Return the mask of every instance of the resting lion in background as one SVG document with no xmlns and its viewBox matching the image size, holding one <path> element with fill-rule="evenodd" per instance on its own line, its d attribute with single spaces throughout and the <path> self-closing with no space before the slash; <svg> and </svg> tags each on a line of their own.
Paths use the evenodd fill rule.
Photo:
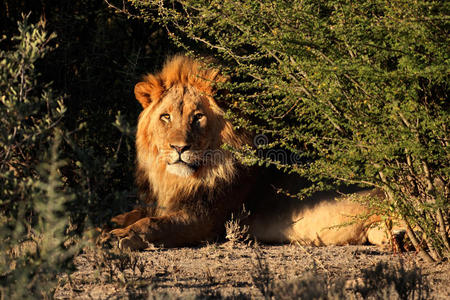
<svg viewBox="0 0 450 300">
<path fill-rule="evenodd" d="M 217 70 L 205 68 L 201 63 L 184 56 L 176 56 L 167 61 L 161 72 L 155 75 L 149 75 L 135 86 L 135 96 L 144 109 L 139 116 L 136 141 L 137 157 L 136 179 L 140 198 L 146 206 L 117 216 L 112 219 L 120 228 L 111 231 L 112 236 L 118 237 L 120 248 L 144 249 L 151 243 L 172 247 L 198 244 L 204 241 L 210 241 L 224 235 L 225 223 L 233 213 L 238 213 L 242 208 L 243 204 L 250 208 L 249 231 L 260 242 L 286 242 L 297 241 L 304 244 L 317 245 L 335 245 L 373 243 L 378 244 L 383 241 L 384 233 L 370 225 L 379 219 L 375 217 L 354 223 L 354 216 L 368 213 L 367 208 L 357 203 L 344 200 L 338 201 L 328 198 L 298 203 L 284 202 L 281 195 L 265 190 L 269 183 L 257 184 L 258 172 L 242 165 L 228 152 L 220 147 L 225 143 L 238 148 L 249 142 L 246 136 L 234 130 L 230 122 L 224 118 L 224 112 L 214 99 L 214 82 L 224 81 Z M 335 226 L 351 222 L 348 226 Z"/>
</svg>

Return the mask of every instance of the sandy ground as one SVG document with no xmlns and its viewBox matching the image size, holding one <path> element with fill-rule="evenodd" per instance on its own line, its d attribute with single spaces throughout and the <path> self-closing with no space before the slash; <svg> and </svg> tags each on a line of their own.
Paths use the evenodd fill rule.
<svg viewBox="0 0 450 300">
<path fill-rule="evenodd" d="M 225 244 L 211 244 L 200 247 L 171 249 L 157 248 L 139 252 L 122 253 L 115 250 L 106 251 L 97 249 L 88 249 L 78 256 L 75 261 L 76 271 L 69 277 L 61 276 L 60 284 L 54 297 L 58 299 L 172 299 L 214 299 L 218 298 L 243 299 L 281 298 L 290 299 L 302 297 L 306 299 L 314 298 L 314 291 L 318 291 L 324 299 L 333 298 L 333 291 L 343 291 L 339 298 L 351 298 L 362 299 L 371 297 L 376 299 L 399 298 L 392 285 L 388 287 L 383 281 L 387 275 L 376 275 L 377 272 L 365 275 L 364 270 L 373 270 L 385 263 L 397 270 L 404 269 L 403 275 L 397 275 L 404 284 L 418 278 L 423 281 L 424 289 L 416 288 L 415 295 L 410 295 L 408 299 L 416 298 L 421 290 L 429 289 L 429 294 L 423 293 L 421 298 L 432 299 L 450 299 L 450 263 L 426 264 L 413 252 L 398 254 L 382 250 L 374 246 L 353 246 L 307 247 L 296 245 L 254 245 L 223 243 Z M 369 280 L 373 286 L 367 289 L 362 288 Z"/>
</svg>

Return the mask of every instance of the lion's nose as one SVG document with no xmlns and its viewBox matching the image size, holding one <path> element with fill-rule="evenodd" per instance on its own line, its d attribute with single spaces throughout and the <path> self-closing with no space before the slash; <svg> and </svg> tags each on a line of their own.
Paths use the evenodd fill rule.
<svg viewBox="0 0 450 300">
<path fill-rule="evenodd" d="M 170 147 L 177 151 L 177 153 L 181 154 L 182 153 L 185 151 L 186 151 L 191 148 L 191 145 L 172 145 L 171 143 Z"/>
</svg>

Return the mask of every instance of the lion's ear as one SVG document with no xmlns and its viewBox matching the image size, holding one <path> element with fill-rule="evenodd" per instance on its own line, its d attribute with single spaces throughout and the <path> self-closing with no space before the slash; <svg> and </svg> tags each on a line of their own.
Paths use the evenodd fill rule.
<svg viewBox="0 0 450 300">
<path fill-rule="evenodd" d="M 150 75 L 145 78 L 145 81 L 140 82 L 135 85 L 134 91 L 136 99 L 138 100 L 144 109 L 149 106 L 153 102 L 155 102 L 159 100 L 164 90 L 159 80 L 158 80 L 154 76 Z"/>
<path fill-rule="evenodd" d="M 135 85 L 134 91 L 136 99 L 138 100 L 144 109 L 152 102 L 151 95 L 151 87 L 148 82 L 140 82 Z"/>
</svg>

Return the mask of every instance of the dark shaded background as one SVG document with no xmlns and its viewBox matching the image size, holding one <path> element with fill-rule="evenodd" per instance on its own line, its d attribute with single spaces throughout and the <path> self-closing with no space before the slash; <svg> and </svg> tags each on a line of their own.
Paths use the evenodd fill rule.
<svg viewBox="0 0 450 300">
<path fill-rule="evenodd" d="M 134 163 L 134 137 L 132 133 L 125 134 L 113 125 L 119 111 L 132 130 L 135 125 L 140 107 L 133 94 L 133 87 L 143 74 L 154 71 L 161 66 L 166 57 L 177 50 L 169 41 L 166 32 L 156 24 L 129 18 L 125 15 L 116 13 L 102 0 L 63 1 L 59 0 L 2 0 L 0 7 L 0 22 L 1 34 L 10 38 L 17 33 L 17 22 L 22 19 L 22 14 L 30 14 L 29 23 L 35 23 L 42 18 L 46 21 L 48 33 L 55 32 L 58 36 L 51 42 L 55 49 L 38 63 L 38 70 L 41 74 L 40 82 L 52 82 L 52 88 L 57 93 L 65 95 L 65 101 L 68 111 L 64 120 L 64 125 L 71 134 L 73 146 L 65 145 L 66 153 L 71 162 L 64 170 L 69 184 L 78 195 L 77 200 L 70 204 L 77 208 L 78 215 L 74 217 L 79 223 L 87 217 L 95 225 L 99 225 L 112 215 L 126 209 L 136 201 L 133 181 Z M 12 43 L 8 39 L 0 42 L 0 47 L 7 50 L 12 48 Z M 81 161 L 82 167 L 77 169 L 72 164 Z M 82 130 L 76 130 L 82 122 L 86 123 Z"/>
</svg>

